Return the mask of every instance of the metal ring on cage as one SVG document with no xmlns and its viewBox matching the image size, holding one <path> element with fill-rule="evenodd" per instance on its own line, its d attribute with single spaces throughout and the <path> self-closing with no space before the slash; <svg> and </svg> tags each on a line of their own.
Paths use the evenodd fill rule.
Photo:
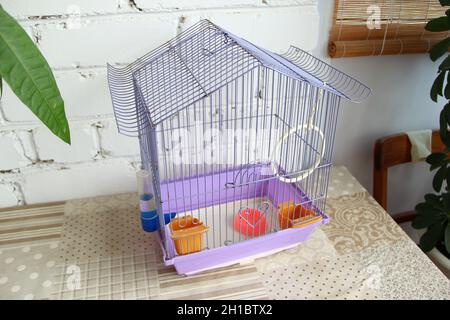
<svg viewBox="0 0 450 320">
<path fill-rule="evenodd" d="M 319 166 L 325 152 L 325 140 L 324 133 L 316 126 L 312 126 L 312 127 L 308 124 L 304 124 L 292 129 L 283 136 L 278 142 L 274 149 L 273 153 L 271 157 L 271 163 L 272 169 L 274 173 L 282 182 L 289 183 L 295 183 L 303 180 L 313 173 L 315 169 Z M 278 151 L 281 145 L 291 134 L 295 133 L 300 130 L 304 130 L 302 129 L 306 128 L 309 130 L 313 130 L 317 132 L 321 138 L 322 142 L 321 148 L 321 152 L 317 156 L 313 166 L 308 169 L 304 170 L 298 175 L 292 178 L 287 178 L 280 175 L 278 167 L 276 165 L 276 161 L 275 159 Z"/>
</svg>

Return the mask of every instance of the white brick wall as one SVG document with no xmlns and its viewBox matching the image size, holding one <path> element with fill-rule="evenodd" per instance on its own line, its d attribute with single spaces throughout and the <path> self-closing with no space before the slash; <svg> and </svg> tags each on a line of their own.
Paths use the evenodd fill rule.
<svg viewBox="0 0 450 320">
<path fill-rule="evenodd" d="M 76 197 L 89 197 L 96 194 L 109 194 L 129 192 L 135 188 L 135 180 L 134 167 L 127 160 L 105 161 L 101 164 L 91 163 L 65 168 L 47 168 L 28 174 L 22 185 L 22 190 L 26 197 L 27 202 L 31 203 L 64 200 Z"/>
<path fill-rule="evenodd" d="M 0 105 L 0 207 L 60 200 L 131 191 L 135 189 L 134 171 L 139 161 L 139 147 L 136 139 L 118 135 L 114 119 L 106 78 L 106 63 L 128 63 L 166 41 L 200 19 L 207 18 L 237 34 L 273 50 L 285 50 L 289 44 L 295 44 L 310 50 L 315 48 L 318 39 L 319 21 L 316 6 L 318 0 L 155 0 L 104 0 L 100 1 L 82 0 L 28 0 L 3 0 L 2 5 L 7 11 L 18 19 L 39 46 L 53 69 L 64 100 L 72 134 L 72 146 L 67 146 L 50 134 L 48 130 L 39 123 L 36 118 L 12 93 L 6 85 Z"/>
<path fill-rule="evenodd" d="M 96 129 L 91 123 L 75 123 L 70 125 L 71 137 L 71 145 L 60 143 L 59 139 L 50 132 L 47 128 L 43 127 L 36 128 L 34 131 L 34 139 L 36 146 L 36 150 L 39 160 L 61 163 L 68 163 L 77 162 L 92 161 L 98 150 L 96 150 L 94 143 L 94 132 Z"/>
<path fill-rule="evenodd" d="M 1 170 L 11 170 L 15 168 L 19 168 L 27 165 L 31 163 L 26 157 L 23 147 L 20 140 L 18 132 L 12 131 L 4 133 L 0 137 L 0 148 L 2 156 L 0 159 L 0 166 Z"/>
<path fill-rule="evenodd" d="M 2 205 L 6 207 L 14 206 L 18 205 L 23 204 L 22 192 L 16 188 L 19 186 L 12 183 L 3 183 L 1 184 L 0 185 L 0 197 Z"/>
</svg>

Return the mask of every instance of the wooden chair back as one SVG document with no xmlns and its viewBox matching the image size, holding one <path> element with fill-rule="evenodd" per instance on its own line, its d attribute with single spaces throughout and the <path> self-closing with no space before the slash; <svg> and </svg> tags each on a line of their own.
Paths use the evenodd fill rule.
<svg viewBox="0 0 450 320">
<path fill-rule="evenodd" d="M 406 133 L 402 133 L 381 138 L 376 141 L 374 147 L 373 191 L 373 196 L 378 203 L 386 210 L 387 208 L 388 168 L 398 165 L 411 162 L 411 144 Z M 444 151 L 445 147 L 440 138 L 439 131 L 436 130 L 432 132 L 432 152 Z M 400 223 L 411 220 L 413 217 L 413 211 L 397 214 L 392 215 L 397 222 Z"/>
</svg>

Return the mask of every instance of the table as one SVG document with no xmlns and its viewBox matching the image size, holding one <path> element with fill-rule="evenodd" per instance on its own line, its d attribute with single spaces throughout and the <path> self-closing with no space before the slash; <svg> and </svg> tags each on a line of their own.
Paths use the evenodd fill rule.
<svg viewBox="0 0 450 320">
<path fill-rule="evenodd" d="M 307 241 L 293 248 L 243 264 L 212 270 L 191 277 L 178 276 L 173 268 L 164 266 L 161 260 L 161 253 L 154 234 L 144 233 L 140 227 L 136 194 L 124 194 L 5 209 L 0 209 L 0 298 L 5 299 L 257 299 L 450 299 L 450 282 L 344 167 L 334 167 L 331 173 L 326 212 L 331 218 L 330 223 L 317 229 Z"/>
</svg>

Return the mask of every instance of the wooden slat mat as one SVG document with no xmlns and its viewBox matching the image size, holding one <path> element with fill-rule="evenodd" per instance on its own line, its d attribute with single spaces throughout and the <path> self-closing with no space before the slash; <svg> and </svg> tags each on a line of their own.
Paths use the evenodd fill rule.
<svg viewBox="0 0 450 320">
<path fill-rule="evenodd" d="M 247 265 L 237 265 L 224 268 L 216 269 L 187 277 L 178 275 L 174 269 L 175 268 L 160 266 L 158 270 L 158 274 L 160 289 L 159 299 L 268 299 L 267 293 L 257 269 L 252 263 Z"/>
<path fill-rule="evenodd" d="M 19 246 L 31 243 L 35 244 L 39 242 L 49 242 L 54 241 L 60 238 L 63 223 L 64 209 L 64 202 L 57 203 L 28 206 L 24 208 L 19 207 L 13 208 L 0 209 L 0 247 L 9 247 Z"/>
</svg>

